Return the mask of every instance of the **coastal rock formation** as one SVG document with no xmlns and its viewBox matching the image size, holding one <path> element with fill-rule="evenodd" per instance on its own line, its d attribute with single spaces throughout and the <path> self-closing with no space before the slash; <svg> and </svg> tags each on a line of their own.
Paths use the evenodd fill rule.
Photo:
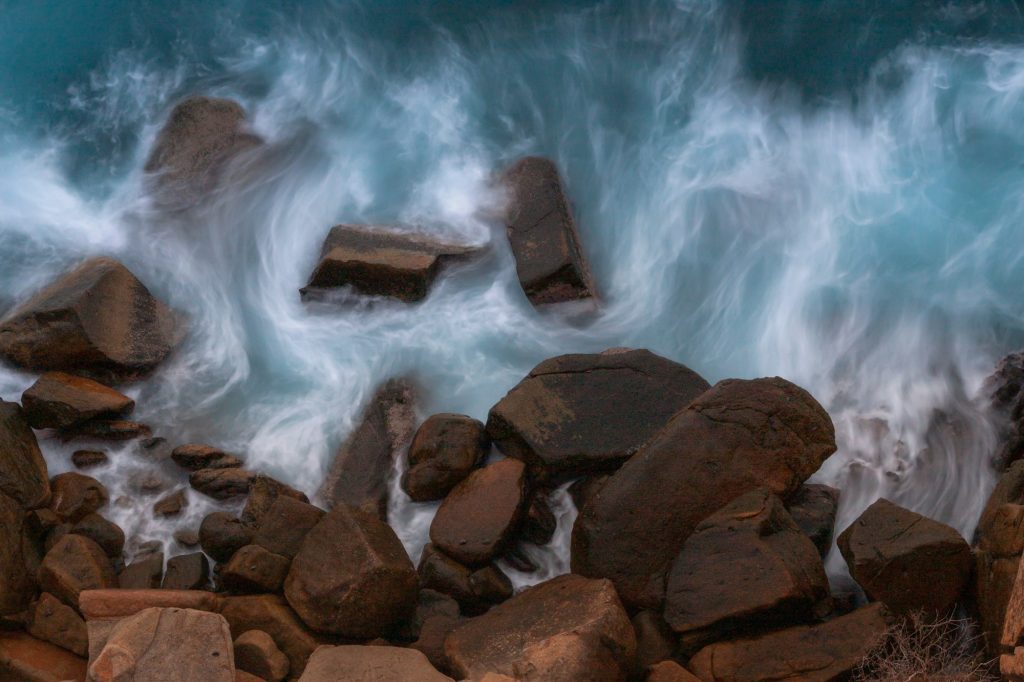
<svg viewBox="0 0 1024 682">
<path fill-rule="evenodd" d="M 60 647 L 38 639 L 22 632 L 10 632 L 0 631 L 0 678 L 18 681 L 25 680 L 61 681 L 68 680 L 83 681 L 86 677 L 87 663 L 85 659 L 77 656 Z"/>
<path fill-rule="evenodd" d="M 250 630 L 260 630 L 270 635 L 279 649 L 288 657 L 290 673 L 293 677 L 300 676 L 311 654 L 320 644 L 316 636 L 303 623 L 282 596 L 268 595 L 235 596 L 225 598 L 220 611 L 230 625 L 231 631 L 236 637 Z"/>
<path fill-rule="evenodd" d="M 46 553 L 39 570 L 39 579 L 40 587 L 58 598 L 67 605 L 77 607 L 80 593 L 84 590 L 117 587 L 117 577 L 110 560 L 99 545 L 84 536 L 72 534 L 66 534 Z"/>
<path fill-rule="evenodd" d="M 262 547 L 271 552 L 291 559 L 297 554 L 307 533 L 319 523 L 326 512 L 314 506 L 287 496 L 279 496 L 263 516 L 261 524 L 253 539 L 253 543 Z"/>
<path fill-rule="evenodd" d="M 324 646 L 314 651 L 299 682 L 336 682 L 340 680 L 362 681 L 383 680 L 414 680 L 418 682 L 454 682 L 452 679 L 438 672 L 421 652 L 411 649 L 386 646 Z"/>
<path fill-rule="evenodd" d="M 48 469 L 38 445 L 36 437 L 29 425 L 22 409 L 18 404 L 0 400 L 0 492 L 8 496 L 25 508 L 32 509 L 46 503 L 50 495 Z"/>
<path fill-rule="evenodd" d="M 1024 460 L 1017 460 L 1004 472 L 990 496 L 979 522 L 976 533 L 976 599 L 982 634 L 990 656 L 994 657 L 1002 653 L 999 644 L 1010 598 L 1019 569 L 1024 543 L 1020 530 L 1024 525 Z"/>
<path fill-rule="evenodd" d="M 220 578 L 222 586 L 230 591 L 238 593 L 273 593 L 281 590 L 290 566 L 290 558 L 273 553 L 258 545 L 247 545 L 238 550 L 220 569 Z"/>
<path fill-rule="evenodd" d="M 88 637 L 84 620 L 76 611 L 45 591 L 29 608 L 26 629 L 33 637 L 49 642 L 80 656 L 86 656 L 88 652 Z"/>
<path fill-rule="evenodd" d="M 704 379 L 688 368 L 644 350 L 615 349 L 598 354 L 563 355 L 542 362 L 489 411 L 487 432 L 503 454 L 523 460 L 538 481 L 560 482 L 584 474 L 615 469 L 631 456 L 678 412 L 711 387 Z"/>
<path fill-rule="evenodd" d="M 212 446 L 201 444 L 186 444 L 173 449 L 171 453 L 172 460 L 181 467 L 189 471 L 197 471 L 205 469 L 221 469 L 242 467 L 242 462 L 238 458 Z"/>
<path fill-rule="evenodd" d="M 417 429 L 408 452 L 408 469 L 403 476 L 401 483 L 403 490 L 416 502 L 440 500 L 486 458 L 491 443 L 481 422 L 468 416 L 455 414 L 438 414 L 430 417 Z"/>
<path fill-rule="evenodd" d="M 839 490 L 825 485 L 815 484 L 802 485 L 789 499 L 786 506 L 788 512 L 801 531 L 810 538 L 824 559 L 831 548 L 837 511 L 839 502 Z"/>
<path fill-rule="evenodd" d="M 76 472 L 68 472 L 56 475 L 50 482 L 51 496 L 49 507 L 63 521 L 76 522 L 104 507 L 109 500 L 109 494 L 104 486 L 96 479 Z"/>
<path fill-rule="evenodd" d="M 218 562 L 227 562 L 234 553 L 242 547 L 251 543 L 253 535 L 253 531 L 236 517 L 228 512 L 213 512 L 205 517 L 200 525 L 199 534 L 200 544 L 204 552 Z"/>
<path fill-rule="evenodd" d="M 288 659 L 279 649 L 271 636 L 261 630 L 250 630 L 236 637 L 234 641 L 234 655 L 236 668 L 252 674 L 268 682 L 279 682 L 287 676 L 289 669 Z"/>
<path fill-rule="evenodd" d="M 492 605 L 506 600 L 513 595 L 513 586 L 509 578 L 494 563 L 477 568 L 470 568 L 450 558 L 432 544 L 428 544 L 423 549 L 417 570 L 421 586 L 449 596 L 456 600 L 465 613 L 472 614 L 484 611 Z"/>
<path fill-rule="evenodd" d="M 53 370 L 75 373 L 114 383 L 138 379 L 149 374 L 166 358 L 181 339 L 183 328 L 178 316 L 159 300 L 122 264 L 111 258 L 100 257 L 87 260 L 37 293 L 0 321 L 0 356 L 25 369 L 40 371 Z"/>
<path fill-rule="evenodd" d="M 134 401 L 115 390 L 95 381 L 62 372 L 47 372 L 22 394 L 22 404 L 29 424 L 36 429 L 69 427 L 96 418 L 121 416 L 130 412 L 134 407 Z"/>
</svg>

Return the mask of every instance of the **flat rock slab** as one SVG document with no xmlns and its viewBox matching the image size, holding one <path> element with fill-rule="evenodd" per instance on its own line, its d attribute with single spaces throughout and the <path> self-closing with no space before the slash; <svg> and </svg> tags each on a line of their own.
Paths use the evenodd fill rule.
<svg viewBox="0 0 1024 682">
<path fill-rule="evenodd" d="M 178 316 L 156 298 L 124 265 L 110 258 L 101 257 L 87 260 L 40 291 L 0 321 L 0 355 L 22 368 L 39 371 L 54 370 L 81 374 L 107 382 L 129 381 L 148 375 L 165 359 L 183 336 L 184 328 Z"/>
<path fill-rule="evenodd" d="M 0 679 L 19 681 L 25 680 L 36 682 L 62 682 L 66 681 L 85 682 L 87 669 L 87 661 L 57 646 L 37 639 L 25 633 L 0 631 Z"/>
<path fill-rule="evenodd" d="M 93 380 L 61 372 L 47 372 L 22 394 L 22 404 L 30 425 L 35 429 L 68 427 L 94 418 L 123 416 L 135 407 L 134 401 L 117 391 Z"/>
<path fill-rule="evenodd" d="M 597 354 L 576 354 L 559 356 L 542 362 L 490 410 L 486 431 L 504 454 L 524 460 L 537 480 L 558 482 L 585 474 L 615 469 L 631 456 L 677 413 L 710 387 L 704 379 L 686 367 L 645 350 L 616 349 Z"/>
<path fill-rule="evenodd" d="M 452 678 L 438 672 L 422 653 L 413 649 L 385 646 L 322 646 L 313 653 L 305 670 L 300 678 L 300 682 L 335 682 L 342 680 L 353 682 L 377 682 L 385 680 L 414 680 L 418 682 L 453 682 Z"/>
<path fill-rule="evenodd" d="M 772 680 L 799 680 L 809 682 L 828 682 L 845 678 L 863 661 L 864 657 L 882 643 L 889 625 L 889 617 L 884 605 L 874 604 L 819 625 L 795 627 L 752 638 L 716 643 L 702 649 L 689 662 L 689 669 L 704 682 L 762 682 Z"/>
<path fill-rule="evenodd" d="M 208 591 L 192 590 L 152 589 L 101 589 L 83 591 L 80 595 L 79 608 L 84 617 L 90 620 L 97 619 L 123 618 L 152 607 L 190 609 L 217 612 L 222 604 L 222 598 Z"/>
<path fill-rule="evenodd" d="M 873 504 L 838 537 L 838 545 L 853 577 L 872 600 L 880 601 L 897 613 L 904 615 L 923 610 L 947 614 L 954 606 L 968 584 L 974 562 L 970 547 L 955 529 L 898 506 L 881 498 Z"/>
<path fill-rule="evenodd" d="M 557 168 L 552 161 L 539 157 L 524 157 L 504 172 L 503 181 L 508 191 L 507 234 L 516 262 L 517 274 L 527 298 L 535 306 L 592 298 L 596 296 L 588 264 L 582 249 L 575 219 Z"/>
<path fill-rule="evenodd" d="M 8 496 L 24 507 L 29 509 L 38 507 L 47 501 L 50 494 L 48 470 L 39 447 L 36 437 L 28 423 L 24 411 L 17 403 L 7 402 L 0 400 L 0 491 Z"/>
<path fill-rule="evenodd" d="M 331 229 L 323 245 L 320 259 L 307 284 L 301 291 L 304 297 L 331 289 L 350 286 L 362 294 L 391 297 L 410 302 L 422 300 L 443 267 L 451 263 L 466 259 L 481 251 L 478 247 L 449 243 L 424 235 L 371 226 L 339 225 Z"/>
<path fill-rule="evenodd" d="M 739 495 L 763 487 L 786 499 L 836 450 L 832 421 L 823 408 L 805 391 L 781 378 L 723 381 L 699 397 L 675 417 L 599 488 L 579 514 L 573 529 L 571 562 L 575 572 L 593 577 L 607 577 L 614 582 L 624 602 L 638 608 L 661 608 L 667 570 L 698 522 Z"/>
<path fill-rule="evenodd" d="M 478 678 L 489 672 L 507 675 L 517 680 L 553 682 L 575 682 L 579 680 L 623 682 L 629 676 L 635 663 L 636 644 L 632 625 L 611 583 L 605 580 L 592 580 L 568 574 L 532 587 L 455 629 L 446 640 L 444 649 L 458 678 Z"/>
</svg>

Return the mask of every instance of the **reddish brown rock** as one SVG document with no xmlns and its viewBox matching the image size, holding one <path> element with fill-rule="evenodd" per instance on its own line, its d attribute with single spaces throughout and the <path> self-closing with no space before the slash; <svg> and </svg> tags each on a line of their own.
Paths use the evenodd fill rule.
<svg viewBox="0 0 1024 682">
<path fill-rule="evenodd" d="M 117 587 L 117 577 L 109 559 L 100 546 L 88 538 L 80 535 L 68 534 L 61 538 L 45 556 L 39 570 L 39 583 L 43 590 L 49 592 L 70 606 L 77 607 L 80 593 L 85 590 Z"/>
<path fill-rule="evenodd" d="M 265 593 L 280 592 L 290 565 L 290 558 L 272 553 L 258 545 L 248 545 L 238 550 L 220 570 L 220 581 L 226 589 L 238 593 Z"/>
<path fill-rule="evenodd" d="M 91 539 L 101 547 L 108 557 L 117 560 L 121 559 L 125 543 L 125 535 L 119 526 L 97 514 L 93 513 L 85 516 L 72 526 L 68 532 L 81 535 Z"/>
<path fill-rule="evenodd" d="M 36 536 L 40 536 L 45 532 L 45 528 L 31 529 L 38 522 L 31 522 L 31 516 L 27 520 L 25 512 L 18 502 L 0 492 L 0 616 L 13 615 L 23 611 L 35 593 L 35 574 L 39 551 L 31 540 Z"/>
<path fill-rule="evenodd" d="M 243 524 L 238 518 L 227 512 L 213 512 L 205 517 L 200 526 L 199 535 L 200 544 L 204 552 L 218 562 L 227 562 L 238 549 L 252 542 L 253 534 L 252 530 Z"/>
<path fill-rule="evenodd" d="M 170 455 L 173 461 L 181 467 L 190 471 L 198 471 L 204 469 L 220 469 L 241 467 L 242 463 L 240 459 L 211 446 L 200 444 L 187 444 L 175 448 Z"/>
<path fill-rule="evenodd" d="M 435 616 L 428 619 L 423 623 L 417 640 L 409 644 L 409 648 L 421 652 L 435 669 L 442 672 L 449 672 L 451 667 L 444 649 L 444 643 L 451 632 L 463 623 L 465 619 L 458 616 L 451 617 L 447 616 Z"/>
<path fill-rule="evenodd" d="M 331 229 L 322 247 L 320 258 L 306 286 L 301 291 L 303 297 L 315 296 L 326 290 L 348 286 L 362 294 L 391 297 L 410 302 L 420 301 L 426 297 L 430 287 L 442 269 L 453 263 L 465 260 L 481 250 L 476 247 L 444 242 L 428 235 L 396 231 L 394 229 L 351 225 L 337 225 Z"/>
<path fill-rule="evenodd" d="M 419 427 L 414 436 L 408 454 L 409 468 L 403 476 L 401 484 L 404 491 L 415 501 L 429 501 L 441 499 L 486 458 L 491 443 L 481 422 L 464 415 L 443 413 L 431 416 Z"/>
<path fill-rule="evenodd" d="M 838 537 L 838 546 L 850 568 L 851 575 L 865 591 L 870 599 L 880 601 L 896 613 L 906 615 L 921 610 L 932 611 L 945 615 L 952 609 L 967 585 L 971 573 L 973 560 L 969 545 L 953 528 L 900 507 L 881 498 L 873 504 Z"/>
<path fill-rule="evenodd" d="M 152 434 L 150 427 L 138 422 L 126 420 L 108 420 L 96 419 L 60 430 L 60 436 L 64 442 L 80 439 L 110 441 L 124 441 L 138 439 L 148 439 Z"/>
<path fill-rule="evenodd" d="M 209 564 L 204 554 L 199 552 L 175 556 L 167 561 L 165 573 L 162 584 L 162 589 L 175 590 L 199 590 L 206 589 L 209 584 Z"/>
<path fill-rule="evenodd" d="M 388 495 L 388 479 L 393 462 L 409 443 L 415 424 L 414 402 L 415 398 L 413 387 L 405 380 L 391 380 L 379 388 L 364 412 L 355 429 L 338 450 L 318 495 L 328 509 L 340 504 L 356 507 L 375 514 L 380 518 L 386 518 Z"/>
<path fill-rule="evenodd" d="M 189 477 L 189 482 L 192 488 L 201 493 L 215 499 L 224 500 L 234 497 L 243 496 L 248 493 L 250 484 L 255 475 L 251 472 L 240 468 L 229 468 L 225 469 L 205 469 L 193 472 Z"/>
<path fill-rule="evenodd" d="M 180 322 L 172 311 L 152 296 L 146 287 L 123 265 L 111 258 L 94 258 L 83 263 L 39 292 L 0 321 L 0 355 L 25 369 L 68 371 L 110 382 L 133 380 L 151 373 L 167 356 L 182 337 Z"/>
<path fill-rule="evenodd" d="M 72 462 L 74 466 L 80 469 L 87 469 L 104 465 L 110 460 L 105 452 L 94 450 L 77 450 L 72 455 Z"/>
<path fill-rule="evenodd" d="M 976 599 L 981 629 L 989 656 L 994 658 L 1002 652 L 999 644 L 1010 598 L 1024 547 L 1024 461 L 1014 461 L 1004 473 L 991 494 L 979 522 L 976 533 Z"/>
<path fill-rule="evenodd" d="M 235 637 L 249 630 L 260 630 L 269 634 L 280 649 L 289 659 L 290 674 L 294 677 L 301 675 L 310 656 L 319 644 L 317 638 L 302 622 L 288 605 L 283 598 L 277 595 L 225 597 L 221 611 L 229 624 Z"/>
<path fill-rule="evenodd" d="M 50 494 L 47 466 L 40 450 L 35 436 L 25 418 L 22 408 L 18 404 L 0 401 L 0 491 L 19 503 L 22 507 L 31 509 L 45 504 Z"/>
<path fill-rule="evenodd" d="M 470 565 L 480 565 L 501 554 L 509 545 L 523 517 L 528 499 L 526 471 L 522 461 L 507 458 L 477 470 L 454 488 L 440 505 L 430 527 L 430 540 L 443 552 L 459 562 Z"/>
<path fill-rule="evenodd" d="M 533 495 L 525 516 L 520 534 L 523 540 L 539 545 L 545 545 L 551 541 L 557 528 L 557 521 L 548 503 L 546 494 L 539 491 Z"/>
<path fill-rule="evenodd" d="M 164 555 L 162 551 L 158 551 L 137 558 L 122 570 L 118 578 L 120 587 L 126 590 L 151 589 L 159 588 L 162 584 L 164 563 Z"/>
<path fill-rule="evenodd" d="M 575 220 L 558 171 L 553 162 L 542 157 L 524 157 L 504 173 L 503 181 L 509 193 L 507 233 L 516 263 L 518 277 L 528 299 L 536 306 L 596 297 L 588 265 L 581 247 Z"/>
<path fill-rule="evenodd" d="M 41 640 L 49 642 L 80 656 L 86 656 L 88 652 L 88 638 L 84 621 L 73 608 L 64 604 L 54 596 L 44 592 L 29 610 L 26 630 L 33 636 Z"/>
<path fill-rule="evenodd" d="M 678 412 L 711 386 L 691 369 L 644 350 L 623 350 L 594 354 L 578 354 L 559 356 L 542 362 L 490 410 L 487 423 L 487 432 L 504 454 L 526 461 L 536 480 L 556 483 L 584 474 L 615 469 L 631 456 Z"/>
<path fill-rule="evenodd" d="M 377 680 L 415 680 L 419 682 L 453 682 L 453 680 L 437 671 L 420 651 L 388 646 L 323 646 L 314 652 L 301 678 L 300 682 L 336 682 L 341 679 L 356 682 L 373 682 Z"/>
<path fill-rule="evenodd" d="M 139 589 L 97 589 L 84 591 L 80 594 L 79 608 L 84 617 L 90 621 L 95 620 L 118 619 L 137 614 L 146 609 L 154 607 L 188 609 L 217 612 L 222 604 L 222 598 L 208 591 L 188 590 Z"/>
<path fill-rule="evenodd" d="M 664 661 L 647 668 L 646 682 L 701 682 L 698 678 L 674 661 Z"/>
<path fill-rule="evenodd" d="M 182 510 L 188 505 L 188 499 L 184 489 L 179 489 L 166 495 L 153 504 L 153 516 L 165 518 L 175 517 L 181 514 Z"/>
<path fill-rule="evenodd" d="M 572 570 L 587 576 L 611 578 L 625 603 L 642 608 L 658 608 L 663 598 L 667 568 L 698 523 L 708 514 L 741 494 L 764 486 L 784 498 L 794 492 L 835 449 L 834 430 L 828 414 L 807 392 L 780 378 L 723 381 L 691 403 L 615 474 L 611 476 L 579 514 L 572 533 Z"/>
<path fill-rule="evenodd" d="M 752 638 L 715 643 L 702 649 L 689 662 L 689 669 L 704 682 L 762 682 L 766 680 L 800 680 L 808 682 L 823 682 L 846 678 L 874 648 L 882 643 L 889 624 L 885 606 L 874 604 L 819 625 L 794 627 Z"/>
<path fill-rule="evenodd" d="M 817 548 L 821 557 L 825 557 L 831 549 L 836 514 L 839 502 L 839 490 L 828 486 L 817 484 L 807 484 L 800 487 L 797 491 L 787 502 L 786 507 L 793 520 L 804 534 L 810 538 Z"/>
<path fill-rule="evenodd" d="M 338 506 L 326 515 L 306 536 L 299 551 L 294 558 L 286 580 L 284 593 L 288 601 L 306 624 L 316 631 L 363 639 L 380 636 L 387 628 L 411 614 L 415 606 L 418 584 L 416 572 L 404 548 L 392 529 L 373 515 L 354 508 Z"/>
<path fill-rule="evenodd" d="M 254 529 L 260 529 L 263 517 L 278 497 L 285 496 L 307 503 L 310 501 L 305 494 L 274 479 L 258 473 L 250 481 L 249 493 L 243 510 L 240 519 L 243 524 Z"/>
<path fill-rule="evenodd" d="M 324 517 L 324 511 L 312 505 L 287 496 L 279 496 L 263 516 L 260 528 L 254 535 L 253 544 L 258 545 L 273 553 L 291 559 L 298 551 L 305 536 Z"/>
<path fill-rule="evenodd" d="M 638 613 L 632 618 L 632 622 L 637 642 L 637 658 L 638 668 L 646 669 L 655 664 L 672 658 L 678 645 L 678 638 L 665 621 L 661 614 L 654 611 L 645 610 Z"/>
<path fill-rule="evenodd" d="M 8 632 L 0 631 L 0 679 L 9 680 L 13 682 L 62 682 L 66 680 L 77 682 L 86 682 L 86 660 L 79 657 L 55 645 L 42 641 L 22 632 Z"/>
<path fill-rule="evenodd" d="M 51 495 L 49 506 L 63 521 L 76 522 L 88 515 L 96 512 L 107 504 L 109 497 L 107 490 L 100 482 L 93 478 L 76 472 L 67 472 L 56 476 L 50 481 Z"/>
<path fill-rule="evenodd" d="M 456 676 L 463 678 L 480 676 L 488 672 L 506 674 L 518 680 L 533 680 L 549 682 L 567 682 L 585 679 L 595 681 L 625 681 L 635 665 L 636 645 L 633 629 L 611 583 L 605 580 L 591 580 L 570 573 L 530 588 L 459 627 L 447 638 L 445 649 Z"/>
<path fill-rule="evenodd" d="M 583 476 L 575 481 L 569 486 L 568 491 L 577 510 L 583 509 L 587 504 L 596 494 L 603 484 L 610 478 L 610 474 L 600 474 L 596 475 Z"/>
<path fill-rule="evenodd" d="M 699 524 L 684 544 L 669 571 L 666 590 L 664 617 L 670 626 L 689 640 L 732 633 L 739 627 L 805 623 L 828 610 L 829 585 L 820 556 L 810 539 L 800 531 L 778 498 L 766 489 L 760 489 L 739 497 Z"/>
<path fill-rule="evenodd" d="M 417 571 L 422 586 L 450 596 L 458 602 L 465 612 L 471 614 L 483 612 L 492 605 L 504 601 L 512 596 L 513 586 L 508 577 L 494 564 L 488 564 L 480 568 L 472 569 L 461 564 L 446 555 L 432 544 L 428 544 L 423 549 Z"/>
<path fill-rule="evenodd" d="M 22 404 L 29 424 L 36 429 L 69 427 L 96 418 L 118 417 L 131 412 L 135 405 L 134 401 L 119 392 L 93 380 L 61 372 L 47 372 L 22 394 Z"/>
<path fill-rule="evenodd" d="M 289 669 L 289 660 L 279 649 L 271 636 L 261 630 L 250 630 L 238 636 L 234 642 L 234 657 L 236 667 L 269 682 L 279 682 L 287 676 Z"/>
</svg>

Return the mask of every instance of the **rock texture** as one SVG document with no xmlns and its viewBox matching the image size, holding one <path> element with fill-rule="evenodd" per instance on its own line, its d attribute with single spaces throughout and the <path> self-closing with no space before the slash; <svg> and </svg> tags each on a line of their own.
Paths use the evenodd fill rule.
<svg viewBox="0 0 1024 682">
<path fill-rule="evenodd" d="M 678 412 L 711 387 L 704 379 L 684 366 L 643 350 L 622 350 L 594 354 L 579 354 L 559 356 L 542 362 L 489 411 L 487 432 L 504 454 L 526 461 L 536 480 L 558 482 L 584 474 L 615 469 L 631 456 Z"/>
<path fill-rule="evenodd" d="M 279 649 L 271 636 L 261 630 L 250 630 L 238 636 L 234 642 L 234 655 L 236 668 L 255 675 L 268 682 L 279 682 L 287 676 L 289 669 L 289 660 Z"/>
<path fill-rule="evenodd" d="M 18 502 L 0 492 L 0 616 L 13 615 L 21 612 L 25 609 L 35 592 L 35 565 L 39 562 L 38 550 L 31 541 L 33 534 L 41 535 L 46 530 L 40 529 L 34 534 L 26 520 L 25 511 Z"/>
<path fill-rule="evenodd" d="M 177 590 L 193 590 L 206 589 L 209 583 L 209 565 L 205 556 L 200 552 L 196 552 L 173 557 L 168 560 L 162 584 L 162 589 Z"/>
<path fill-rule="evenodd" d="M 198 471 L 204 469 L 220 469 L 241 467 L 242 462 L 236 457 L 211 446 L 200 444 L 186 444 L 173 449 L 171 453 L 172 460 L 181 467 L 190 471 Z"/>
<path fill-rule="evenodd" d="M 507 233 L 515 260 L 518 277 L 528 300 L 536 306 L 597 297 L 571 207 L 555 164 L 550 160 L 539 157 L 524 157 L 504 172 L 503 180 L 508 192 Z"/>
<path fill-rule="evenodd" d="M 319 260 L 306 287 L 300 290 L 304 297 L 328 289 L 350 286 L 362 294 L 391 297 L 410 302 L 420 301 L 426 297 L 430 287 L 443 268 L 455 262 L 465 260 L 479 251 L 477 247 L 448 243 L 426 235 L 395 231 L 389 228 L 349 225 L 339 225 L 332 228 L 324 242 Z"/>
<path fill-rule="evenodd" d="M 325 512 L 314 506 L 296 499 L 285 496 L 279 496 L 263 516 L 260 528 L 254 535 L 253 543 L 271 552 L 289 559 L 293 558 L 299 550 L 303 540 L 310 530 L 316 526 L 324 516 Z"/>
<path fill-rule="evenodd" d="M 486 458 L 491 443 L 482 423 L 468 416 L 445 413 L 431 416 L 417 429 L 409 449 L 408 458 L 408 469 L 403 476 L 401 483 L 403 490 L 416 502 L 440 500 Z"/>
<path fill-rule="evenodd" d="M 228 597 L 224 599 L 221 613 L 229 623 L 232 633 L 237 636 L 249 630 L 260 630 L 270 635 L 278 647 L 289 659 L 290 676 L 298 677 L 302 672 L 310 656 L 319 644 L 317 638 L 302 622 L 282 597 L 275 595 L 246 596 Z"/>
<path fill-rule="evenodd" d="M 831 548 L 835 522 L 839 501 L 839 490 L 828 486 L 817 484 L 808 484 L 800 487 L 787 503 L 787 509 L 801 531 L 810 538 L 823 558 L 827 555 Z"/>
<path fill-rule="evenodd" d="M 244 593 L 267 593 L 280 592 L 290 566 L 289 558 L 269 551 L 258 545 L 248 545 L 238 550 L 220 570 L 220 579 L 223 587 L 233 592 Z"/>
<path fill-rule="evenodd" d="M 122 264 L 110 258 L 94 258 L 83 263 L 36 294 L 0 321 L 0 355 L 23 368 L 37 371 L 54 370 L 82 374 L 108 382 L 135 380 L 149 374 L 166 358 L 181 338 L 183 329 L 176 315 L 160 301 Z"/>
<path fill-rule="evenodd" d="M 249 492 L 250 485 L 255 476 L 252 472 L 239 468 L 219 468 L 217 469 L 202 469 L 191 473 L 189 477 L 190 486 L 197 491 L 209 497 L 220 500 L 224 500 L 245 495 Z"/>
<path fill-rule="evenodd" d="M 340 504 L 361 508 L 382 518 L 386 518 L 388 495 L 387 482 L 393 461 L 408 444 L 415 426 L 414 402 L 415 398 L 413 386 L 405 380 L 391 380 L 379 388 L 364 411 L 356 428 L 338 450 L 318 495 L 328 509 Z"/>
<path fill-rule="evenodd" d="M 204 552 L 218 562 L 227 562 L 234 553 L 242 547 L 251 543 L 254 532 L 233 515 L 227 512 L 213 512 L 205 517 L 200 525 L 199 534 L 200 544 Z"/>
<path fill-rule="evenodd" d="M 85 622 L 73 608 L 64 604 L 51 594 L 43 592 L 29 610 L 26 630 L 33 636 L 41 640 L 49 642 L 80 656 L 86 656 L 88 652 L 88 639 Z"/>
<path fill-rule="evenodd" d="M 512 596 L 513 586 L 508 577 L 495 564 L 488 564 L 479 568 L 469 568 L 447 556 L 433 545 L 428 543 L 423 549 L 417 571 L 422 586 L 450 596 L 455 599 L 466 613 L 470 614 L 482 612 L 494 604 L 502 602 Z"/>
<path fill-rule="evenodd" d="M 21 407 L 16 403 L 0 401 L 0 492 L 8 496 L 25 508 L 35 508 L 45 503 L 48 499 L 50 494 L 48 470 L 35 436 L 28 423 Z"/>
<path fill-rule="evenodd" d="M 521 461 L 509 458 L 494 463 L 475 471 L 451 491 L 441 504 L 430 526 L 430 540 L 442 551 L 457 561 L 470 565 L 480 565 L 501 554 L 508 546 L 523 517 L 529 500 L 525 466 Z"/>
<path fill-rule="evenodd" d="M 109 559 L 98 544 L 83 536 L 70 533 L 61 538 L 45 556 L 39 570 L 39 583 L 43 590 L 52 594 L 68 605 L 77 607 L 80 593 L 84 590 L 117 587 L 117 577 Z"/>
<path fill-rule="evenodd" d="M 579 574 L 612 579 L 625 603 L 642 608 L 660 608 L 667 568 L 700 520 L 741 494 L 763 487 L 784 498 L 794 492 L 836 448 L 832 423 L 827 413 L 806 391 L 780 378 L 722 381 L 683 410 L 616 473 L 609 478 L 582 509 L 574 525 L 572 541 L 572 567 Z"/>
<path fill-rule="evenodd" d="M 410 649 L 386 646 L 325 646 L 315 650 L 299 682 L 336 682 L 340 680 L 355 682 L 374 682 L 386 680 L 414 680 L 418 682 L 454 682 L 450 678 L 438 672 L 421 652 Z"/>
<path fill-rule="evenodd" d="M 134 410 L 134 401 L 119 392 L 93 380 L 61 372 L 47 372 L 22 394 L 22 404 L 29 424 L 36 429 L 69 427 L 96 418 L 121 416 Z"/>
<path fill-rule="evenodd" d="M 881 498 L 873 504 L 838 537 L 838 545 L 853 577 L 872 600 L 880 601 L 896 613 L 909 614 L 919 610 L 933 611 L 943 615 L 949 613 L 965 589 L 971 574 L 973 559 L 969 545 L 953 528 L 900 507 Z"/>
<path fill-rule="evenodd" d="M 96 512 L 107 504 L 109 495 L 105 487 L 96 479 L 76 472 L 66 472 L 56 476 L 50 481 L 51 497 L 49 506 L 63 521 L 76 522 L 87 516 Z"/>
<path fill-rule="evenodd" d="M 417 578 L 415 570 L 404 548 L 392 529 L 371 513 L 341 505 L 325 515 L 307 535 L 292 562 L 285 584 L 285 597 L 307 625 L 316 631 L 356 638 L 371 638 L 379 636 L 390 626 L 411 614 L 416 602 Z"/>
<path fill-rule="evenodd" d="M 592 580 L 569 574 L 532 587 L 454 630 L 446 640 L 445 649 L 457 678 L 475 678 L 491 672 L 507 675 L 517 680 L 553 682 L 573 682 L 584 679 L 596 682 L 626 680 L 634 665 L 636 646 L 633 629 L 612 585 L 607 580 Z"/>
<path fill-rule="evenodd" d="M 976 598 L 981 629 L 989 656 L 995 657 L 1002 653 L 999 644 L 1009 601 L 1024 550 L 1024 469 L 1024 459 L 1013 462 L 1002 476 L 990 496 L 979 522 L 976 533 Z"/>
<path fill-rule="evenodd" d="M 883 642 L 890 620 L 883 605 L 874 604 L 819 625 L 795 627 L 748 639 L 741 639 L 713 644 L 701 650 L 689 662 L 689 669 L 704 682 L 763 682 L 771 680 L 800 680 L 806 682 L 829 682 L 847 677 L 861 662 L 868 653 Z"/>
<path fill-rule="evenodd" d="M 62 682 L 66 680 L 84 681 L 86 676 L 86 660 L 79 657 L 55 645 L 42 641 L 22 632 L 8 632 L 0 631 L 0 679 L 9 680 L 13 682 Z"/>
</svg>

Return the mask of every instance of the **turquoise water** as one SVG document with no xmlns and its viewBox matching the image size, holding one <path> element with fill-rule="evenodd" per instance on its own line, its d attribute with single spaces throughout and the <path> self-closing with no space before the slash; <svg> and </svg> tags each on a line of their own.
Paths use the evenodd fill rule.
<svg viewBox="0 0 1024 682">
<path fill-rule="evenodd" d="M 537 362 L 552 355 L 618 346 L 646 347 L 694 368 L 710 380 L 780 374 L 806 387 L 827 407 L 836 424 L 841 449 L 816 477 L 844 488 L 841 526 L 880 495 L 971 532 L 994 477 L 987 464 L 995 440 L 975 398 L 981 381 L 1002 355 L 1024 344 L 1024 261 L 1024 98 L 1024 21 L 1011 3 L 831 2 L 303 2 L 0 2 L 0 310 L 85 256 L 108 253 L 122 259 L 160 296 L 191 317 L 191 335 L 182 350 L 150 380 L 133 388 L 140 417 L 173 442 L 208 441 L 246 454 L 250 464 L 313 492 L 332 453 L 378 381 L 411 372 L 424 388 L 423 414 L 452 410 L 480 417 Z M 564 173 L 603 303 L 599 316 L 585 325 L 534 310 L 522 295 L 496 213 L 502 202 L 489 183 L 491 173 L 526 152 L 552 156 Z M 421 305 L 304 306 L 297 297 L 328 228 L 338 222 L 404 223 L 492 248 L 484 262 L 446 276 Z M 142 190 L 142 162 L 170 106 L 192 92 L 235 98 L 248 109 L 254 130 L 267 140 L 265 173 L 257 183 L 224 193 L 201 213 L 182 220 L 155 212 Z M 422 544 L 432 508 L 396 501 L 391 516 L 413 553 Z M 172 526 L 148 523 L 137 498 L 115 512 L 138 538 L 165 537 Z M 99 476 L 120 494 L 131 495 L 126 472 L 144 468 L 125 447 Z M 34 377 L 0 367 L 0 397 L 14 400 Z M 44 445 L 54 471 L 68 468 L 65 448 L 48 440 Z M 196 497 L 181 525 L 196 522 L 210 506 Z M 543 557 L 549 572 L 565 569 L 558 545 Z M 562 496 L 562 544 L 574 511 Z"/>
</svg>

